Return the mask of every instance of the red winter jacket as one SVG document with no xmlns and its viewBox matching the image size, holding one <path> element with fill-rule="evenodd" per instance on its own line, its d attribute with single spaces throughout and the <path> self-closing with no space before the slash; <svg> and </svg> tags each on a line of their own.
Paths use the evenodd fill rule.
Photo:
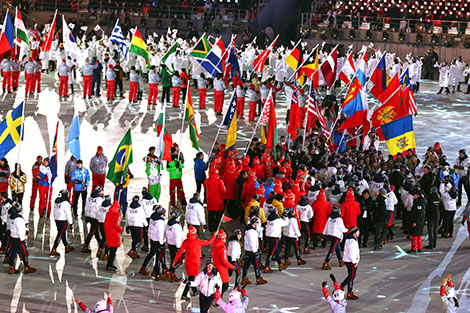
<svg viewBox="0 0 470 313">
<path fill-rule="evenodd" d="M 220 239 L 216 239 L 214 243 L 212 250 L 212 257 L 214 264 L 218 271 L 221 277 L 223 283 L 228 283 L 230 280 L 228 273 L 228 269 L 234 269 L 234 266 L 229 262 L 227 258 L 227 250 L 225 245 L 225 241 Z"/>
<path fill-rule="evenodd" d="M 246 207 L 248 205 L 252 198 L 255 193 L 256 195 L 256 191 L 255 182 L 253 176 L 250 175 L 247 180 L 244 184 L 243 186 L 241 200 L 244 201 L 244 206 L 242 207 Z"/>
<path fill-rule="evenodd" d="M 208 241 L 204 241 L 197 238 L 195 234 L 188 234 L 187 238 L 183 242 L 181 247 L 178 252 L 173 261 L 173 267 L 175 264 L 182 256 L 184 252 L 186 252 L 184 266 L 185 264 L 185 269 L 188 276 L 196 276 L 200 273 L 201 253 L 201 247 L 211 245 L 214 241 L 216 237 L 215 233 Z"/>
<path fill-rule="evenodd" d="M 255 160 L 253 163 L 252 170 L 255 172 L 257 179 L 264 182 L 265 180 L 265 174 L 264 170 L 259 161 L 260 160 Z"/>
<path fill-rule="evenodd" d="M 355 197 L 354 194 L 349 194 L 346 196 L 346 200 L 342 203 L 341 208 L 341 216 L 343 219 L 345 227 L 350 228 L 354 226 L 357 226 L 357 218 L 361 213 L 361 211 L 359 203 L 355 201 Z"/>
<path fill-rule="evenodd" d="M 223 182 L 225 186 L 226 190 L 225 194 L 223 198 L 229 200 L 235 200 L 236 198 L 236 180 L 239 175 L 240 171 L 235 170 L 235 171 L 230 170 L 227 168 L 223 175 Z"/>
<path fill-rule="evenodd" d="M 318 195 L 316 201 L 313 202 L 312 207 L 314 216 L 313 219 L 313 232 L 322 234 L 325 227 L 328 217 L 331 213 L 331 207 L 330 202 L 326 201 L 326 197 L 323 188 Z"/>
<path fill-rule="evenodd" d="M 207 204 L 207 211 L 223 211 L 224 209 L 223 197 L 224 197 L 226 190 L 223 181 L 219 177 L 219 175 L 213 172 L 209 174 L 209 178 L 205 180 L 204 185 L 205 189 L 207 192 L 207 198 L 206 196 Z"/>
<path fill-rule="evenodd" d="M 120 247 L 121 243 L 121 234 L 123 231 L 122 227 L 120 226 L 121 218 L 119 210 L 120 204 L 116 200 L 109 209 L 105 217 L 104 225 L 104 229 L 106 238 L 106 245 L 109 247 Z"/>
</svg>

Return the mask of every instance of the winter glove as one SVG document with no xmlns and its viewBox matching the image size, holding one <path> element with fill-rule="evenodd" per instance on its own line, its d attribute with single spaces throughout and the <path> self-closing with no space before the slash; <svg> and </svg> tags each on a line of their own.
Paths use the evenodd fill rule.
<svg viewBox="0 0 470 313">
<path fill-rule="evenodd" d="M 335 274 L 331 274 L 329 275 L 332 281 L 335 282 L 336 282 L 336 279 L 334 275 Z"/>
<path fill-rule="evenodd" d="M 181 278 L 180 280 L 184 285 L 185 283 L 185 285 L 189 283 L 189 280 L 185 278 L 186 279 Z"/>
<path fill-rule="evenodd" d="M 243 297 L 248 297 L 246 289 L 242 288 L 244 289 L 241 289 L 241 293 Z"/>
<path fill-rule="evenodd" d="M 205 231 L 209 230 L 208 229 L 208 226 L 207 225 L 203 225 L 204 232 Z"/>
<path fill-rule="evenodd" d="M 328 282 L 324 281 L 322 283 L 322 287 L 326 287 L 327 283 Z"/>
<path fill-rule="evenodd" d="M 217 289 L 215 293 L 215 299 L 217 303 L 221 298 L 221 295 L 220 290 Z"/>
<path fill-rule="evenodd" d="M 216 283 L 215 288 L 218 292 L 220 290 L 220 286 L 217 284 Z"/>
</svg>

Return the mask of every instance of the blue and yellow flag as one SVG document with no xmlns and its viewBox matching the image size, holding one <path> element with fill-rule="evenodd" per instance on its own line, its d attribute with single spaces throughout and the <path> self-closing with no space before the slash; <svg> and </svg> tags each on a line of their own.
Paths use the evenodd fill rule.
<svg viewBox="0 0 470 313">
<path fill-rule="evenodd" d="M 410 149 L 415 149 L 415 139 L 413 127 L 413 119 L 412 115 L 408 115 L 404 117 L 381 126 L 381 130 L 386 141 L 389 151 L 390 155 L 394 156 L 402 152 L 406 151 Z"/>
<path fill-rule="evenodd" d="M 0 125 L 0 159 L 2 158 L 22 140 L 23 140 L 22 128 L 23 122 L 23 118 L 24 102 L 22 102 L 8 115 L 7 115 Z"/>
<path fill-rule="evenodd" d="M 402 89 L 404 89 L 410 85 L 409 70 L 408 68 L 407 68 L 400 78 L 400 82 L 401 82 Z"/>
<path fill-rule="evenodd" d="M 116 184 L 121 182 L 126 175 L 129 166 L 133 161 L 133 152 L 131 134 L 130 128 L 121 141 L 118 147 L 113 159 L 110 163 L 108 172 L 106 176 L 109 180 Z"/>
<path fill-rule="evenodd" d="M 237 134 L 237 116 L 236 112 L 237 104 L 236 102 L 235 91 L 232 96 L 231 100 L 226 112 L 222 125 L 228 126 L 229 128 L 228 129 L 226 141 L 226 146 L 225 151 L 227 152 L 233 149 L 236 142 Z"/>
</svg>

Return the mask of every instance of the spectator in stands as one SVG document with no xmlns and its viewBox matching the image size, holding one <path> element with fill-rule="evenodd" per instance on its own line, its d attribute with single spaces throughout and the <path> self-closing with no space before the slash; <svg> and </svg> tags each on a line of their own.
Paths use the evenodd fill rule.
<svg viewBox="0 0 470 313">
<path fill-rule="evenodd" d="M 251 34 L 248 27 L 246 27 L 244 33 L 242 35 L 242 39 L 245 45 L 246 44 L 247 44 L 251 42 Z"/>
</svg>

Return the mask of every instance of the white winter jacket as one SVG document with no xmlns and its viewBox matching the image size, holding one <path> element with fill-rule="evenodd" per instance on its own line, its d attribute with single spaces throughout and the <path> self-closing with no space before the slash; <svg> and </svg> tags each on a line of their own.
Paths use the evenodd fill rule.
<svg viewBox="0 0 470 313">
<path fill-rule="evenodd" d="M 168 244 L 176 246 L 178 248 L 180 248 L 182 244 L 183 240 L 183 232 L 182 227 L 180 223 L 174 223 L 176 224 L 168 225 L 166 226 L 165 235 Z"/>
<path fill-rule="evenodd" d="M 162 246 L 165 242 L 165 222 L 163 218 L 161 218 L 156 220 L 150 219 L 149 223 L 148 234 L 150 240 L 159 242 Z"/>
<path fill-rule="evenodd" d="M 285 218 L 277 218 L 275 219 L 270 221 L 269 218 L 267 222 L 266 233 L 266 237 L 279 238 L 281 237 L 281 233 L 282 227 L 284 227 L 288 225 L 288 220 Z"/>
<path fill-rule="evenodd" d="M 255 253 L 259 250 L 258 232 L 257 231 L 252 225 L 248 225 L 247 228 L 245 232 L 244 241 L 244 250 L 247 251 Z"/>
<path fill-rule="evenodd" d="M 441 182 L 440 187 L 441 198 L 443 202 L 445 210 L 448 211 L 456 211 L 456 200 L 458 199 L 452 199 L 452 198 L 449 193 L 449 192 L 451 188 L 452 187 L 450 183 L 445 184 Z"/>
<path fill-rule="evenodd" d="M 66 200 L 62 198 L 57 198 L 54 204 L 54 219 L 57 221 L 67 221 L 68 225 L 73 223 L 71 211 L 71 207 L 70 203 Z"/>
<path fill-rule="evenodd" d="M 309 220 L 313 218 L 313 211 L 311 205 L 301 206 L 302 205 L 297 205 L 297 211 L 300 216 L 300 221 L 303 222 L 309 222 Z"/>
<path fill-rule="evenodd" d="M 144 227 L 148 225 L 145 213 L 143 209 L 140 205 L 133 207 L 132 204 L 128 208 L 126 212 L 126 226 L 137 227 Z"/>
<path fill-rule="evenodd" d="M 146 216 L 146 218 L 150 218 L 150 217 L 154 211 L 153 212 L 153 208 L 157 203 L 156 199 L 153 196 L 151 199 L 147 199 L 143 198 L 140 200 L 140 204 L 144 211 Z"/>
<path fill-rule="evenodd" d="M 385 199 L 386 209 L 388 211 L 392 211 L 393 213 L 396 203 L 397 205 L 398 201 L 393 191 L 389 191 L 391 192 L 387 193 L 386 200 Z"/>
<path fill-rule="evenodd" d="M 298 239 L 301 235 L 299 228 L 297 219 L 294 217 L 292 217 L 288 219 L 288 225 L 284 228 L 283 233 L 284 236 L 286 237 Z"/>
<path fill-rule="evenodd" d="M 344 256 L 343 257 L 344 262 L 350 262 L 354 264 L 358 264 L 360 259 L 360 251 L 358 242 L 357 238 L 347 238 L 345 242 Z"/>
<path fill-rule="evenodd" d="M 222 281 L 220 276 L 218 272 L 216 275 L 207 274 L 203 272 L 200 272 L 196 277 L 194 281 L 190 283 L 191 287 L 198 287 L 199 285 L 200 292 L 207 297 L 209 297 L 214 294 L 215 294 L 216 289 L 216 285 L 219 289 L 220 288 L 222 287 Z"/>
<path fill-rule="evenodd" d="M 106 215 L 111 205 L 111 202 L 105 201 L 103 201 L 99 207 L 98 210 L 97 218 L 99 223 L 104 223 Z"/>
<path fill-rule="evenodd" d="M 234 261 L 238 260 L 241 256 L 241 247 L 240 243 L 236 240 L 232 240 L 228 242 L 227 251 L 227 255 L 230 256 L 232 261 Z"/>
<path fill-rule="evenodd" d="M 323 234 L 335 237 L 341 240 L 343 239 L 343 234 L 347 232 L 348 230 L 344 225 L 343 219 L 341 217 L 333 218 L 329 217 L 326 224 L 324 229 Z"/>
<path fill-rule="evenodd" d="M 203 206 L 198 202 L 193 202 L 189 201 L 191 202 L 187 204 L 186 209 L 186 214 L 185 216 L 187 224 L 193 225 L 196 226 L 202 226 L 206 224 L 205 221 L 205 215 Z"/>
<path fill-rule="evenodd" d="M 96 196 L 95 198 L 93 194 L 91 196 L 87 198 L 85 209 L 85 216 L 90 218 L 97 219 L 98 214 L 98 210 L 102 203 L 104 199 L 98 194 L 97 198 Z"/>
</svg>

